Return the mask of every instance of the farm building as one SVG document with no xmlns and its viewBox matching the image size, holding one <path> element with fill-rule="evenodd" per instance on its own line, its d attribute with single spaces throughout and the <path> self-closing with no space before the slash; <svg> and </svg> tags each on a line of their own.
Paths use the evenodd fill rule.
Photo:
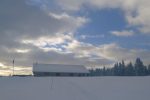
<svg viewBox="0 0 150 100">
<path fill-rule="evenodd" d="M 89 72 L 83 65 L 72 65 L 56 64 L 40 64 L 37 63 L 33 64 L 33 72 L 34 76 L 88 76 Z"/>
</svg>

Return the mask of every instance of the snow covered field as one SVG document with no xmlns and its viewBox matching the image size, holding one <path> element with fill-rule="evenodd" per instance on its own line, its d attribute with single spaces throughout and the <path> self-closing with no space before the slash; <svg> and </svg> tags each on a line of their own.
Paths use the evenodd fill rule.
<svg viewBox="0 0 150 100">
<path fill-rule="evenodd" d="M 150 77 L 52 77 L 4 77 L 0 77 L 0 100 L 150 100 Z"/>
</svg>

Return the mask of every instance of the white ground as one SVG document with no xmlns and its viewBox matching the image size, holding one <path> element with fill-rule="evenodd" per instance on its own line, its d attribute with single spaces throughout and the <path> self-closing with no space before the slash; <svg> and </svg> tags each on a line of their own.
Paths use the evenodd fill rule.
<svg viewBox="0 0 150 100">
<path fill-rule="evenodd" d="M 150 77 L 79 77 L 50 77 L 0 77 L 0 100 L 150 100 Z"/>
</svg>

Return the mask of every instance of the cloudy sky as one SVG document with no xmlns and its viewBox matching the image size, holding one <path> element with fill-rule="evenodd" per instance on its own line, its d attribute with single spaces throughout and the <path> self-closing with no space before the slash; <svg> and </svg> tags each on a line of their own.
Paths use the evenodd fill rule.
<svg viewBox="0 0 150 100">
<path fill-rule="evenodd" d="M 22 67 L 26 67 L 22 70 L 31 70 L 32 65 L 34 62 L 45 63 L 73 64 L 80 64 L 84 65 L 88 67 L 100 66 L 109 66 L 113 64 L 118 61 L 125 60 L 126 62 L 133 61 L 138 57 L 142 59 L 146 65 L 149 64 L 150 58 L 150 0 L 112 0 L 91 0 L 0 0 L 0 66 L 1 74 L 10 73 L 12 68 L 12 60 L 15 59 L 16 70 L 21 71 Z"/>
</svg>

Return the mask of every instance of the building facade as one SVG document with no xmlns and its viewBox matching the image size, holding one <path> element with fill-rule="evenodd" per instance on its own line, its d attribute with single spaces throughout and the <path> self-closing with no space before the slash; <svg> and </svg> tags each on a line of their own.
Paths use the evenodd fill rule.
<svg viewBox="0 0 150 100">
<path fill-rule="evenodd" d="M 56 64 L 40 64 L 36 63 L 34 64 L 33 65 L 33 72 L 34 76 L 40 77 L 41 76 L 60 76 L 58 77 L 65 76 L 71 76 L 69 77 L 78 76 L 87 76 L 89 75 L 89 71 L 82 65 L 72 65 Z"/>
</svg>

